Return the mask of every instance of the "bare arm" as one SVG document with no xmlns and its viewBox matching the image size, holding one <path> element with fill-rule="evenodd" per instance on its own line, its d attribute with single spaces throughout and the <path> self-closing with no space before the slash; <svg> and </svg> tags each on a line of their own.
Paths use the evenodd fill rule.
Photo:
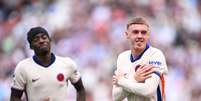
<svg viewBox="0 0 201 101">
<path fill-rule="evenodd" d="M 76 97 L 77 101 L 86 101 L 86 98 L 85 89 L 82 82 L 81 78 L 74 84 L 73 85 L 75 88 L 77 92 L 77 99 Z"/>
<path fill-rule="evenodd" d="M 10 101 L 21 101 L 22 93 L 23 95 L 23 90 L 19 90 L 14 88 L 11 88 L 11 92 Z"/>
</svg>

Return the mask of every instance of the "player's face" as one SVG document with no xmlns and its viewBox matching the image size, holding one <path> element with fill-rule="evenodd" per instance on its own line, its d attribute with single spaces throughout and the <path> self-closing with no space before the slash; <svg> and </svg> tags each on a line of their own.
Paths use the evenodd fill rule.
<svg viewBox="0 0 201 101">
<path fill-rule="evenodd" d="M 49 52 L 50 52 L 50 48 L 51 48 L 50 44 L 50 40 L 48 36 L 47 35 L 43 33 L 40 33 L 35 36 L 34 37 L 31 43 L 31 47 L 34 51 L 36 54 L 43 54 L 44 53 L 45 54 Z"/>
<path fill-rule="evenodd" d="M 143 24 L 134 24 L 130 25 L 125 33 L 127 38 L 129 41 L 131 45 L 131 48 L 135 50 L 144 50 L 149 39 L 149 30 L 148 26 L 147 26 Z"/>
</svg>

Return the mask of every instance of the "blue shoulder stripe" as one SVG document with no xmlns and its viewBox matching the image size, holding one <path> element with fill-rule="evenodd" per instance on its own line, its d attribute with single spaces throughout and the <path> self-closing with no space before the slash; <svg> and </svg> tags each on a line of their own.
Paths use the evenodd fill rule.
<svg viewBox="0 0 201 101">
<path fill-rule="evenodd" d="M 157 91 L 157 101 L 162 101 L 162 97 L 160 89 L 160 86 L 158 84 Z M 154 72 L 155 75 L 156 73 L 157 77 L 158 75 L 160 79 L 160 73 L 158 72 Z"/>
<path fill-rule="evenodd" d="M 160 77 L 160 73 L 158 72 L 152 72 L 155 74 Z"/>
</svg>

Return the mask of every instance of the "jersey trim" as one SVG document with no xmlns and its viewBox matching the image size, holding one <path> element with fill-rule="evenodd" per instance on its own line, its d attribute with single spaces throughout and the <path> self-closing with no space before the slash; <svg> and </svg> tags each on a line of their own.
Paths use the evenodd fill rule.
<svg viewBox="0 0 201 101">
<path fill-rule="evenodd" d="M 150 46 L 151 45 L 147 44 L 146 47 L 142 53 L 138 56 L 134 58 L 131 53 L 130 57 L 130 60 L 132 63 L 138 60 L 142 57 L 145 52 Z"/>
<path fill-rule="evenodd" d="M 160 86 L 158 86 L 157 89 L 157 101 L 162 101 L 161 93 L 160 88 Z"/>
<path fill-rule="evenodd" d="M 56 59 L 55 55 L 52 53 L 51 52 L 51 57 L 50 64 L 46 65 L 43 65 L 37 57 L 35 54 L 33 57 L 33 59 L 35 63 L 44 67 L 48 67 L 54 63 Z"/>
<path fill-rule="evenodd" d="M 165 101 L 165 81 L 163 73 L 162 76 L 159 72 L 155 72 L 153 73 L 160 77 L 161 83 L 161 90 L 159 85 L 158 87 L 157 90 L 157 101 Z M 161 91 L 162 88 L 162 93 Z"/>
</svg>

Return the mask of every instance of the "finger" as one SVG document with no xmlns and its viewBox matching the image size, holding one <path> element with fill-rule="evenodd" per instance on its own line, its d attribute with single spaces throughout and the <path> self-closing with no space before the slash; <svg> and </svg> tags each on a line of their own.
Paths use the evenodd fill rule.
<svg viewBox="0 0 201 101">
<path fill-rule="evenodd" d="M 145 64 L 139 64 L 135 67 L 135 71 L 141 73 L 143 68 L 144 68 Z"/>
<path fill-rule="evenodd" d="M 115 84 L 116 80 L 114 79 L 113 78 L 112 83 Z"/>
<path fill-rule="evenodd" d="M 117 75 L 118 73 L 117 69 L 116 71 L 115 69 L 114 75 Z"/>
<path fill-rule="evenodd" d="M 118 81 L 115 79 L 113 79 L 113 83 L 116 83 Z"/>
<path fill-rule="evenodd" d="M 139 68 L 141 69 L 145 67 L 147 65 L 143 64 L 142 65 L 141 63 Z"/>
<path fill-rule="evenodd" d="M 152 77 L 151 75 L 148 75 L 144 77 L 145 80 Z"/>
<path fill-rule="evenodd" d="M 117 79 L 117 76 L 115 75 L 113 75 L 113 79 Z"/>
<path fill-rule="evenodd" d="M 143 76 L 146 76 L 151 74 L 155 71 L 152 69 L 148 71 L 143 73 Z"/>
<path fill-rule="evenodd" d="M 142 72 L 146 72 L 151 70 L 153 67 L 149 65 L 146 65 L 142 70 Z"/>
<path fill-rule="evenodd" d="M 117 82 L 113 80 L 112 83 L 113 84 L 115 85 L 116 83 Z"/>
<path fill-rule="evenodd" d="M 113 78 L 112 82 L 115 86 L 117 83 L 117 79 L 115 78 Z"/>
</svg>

